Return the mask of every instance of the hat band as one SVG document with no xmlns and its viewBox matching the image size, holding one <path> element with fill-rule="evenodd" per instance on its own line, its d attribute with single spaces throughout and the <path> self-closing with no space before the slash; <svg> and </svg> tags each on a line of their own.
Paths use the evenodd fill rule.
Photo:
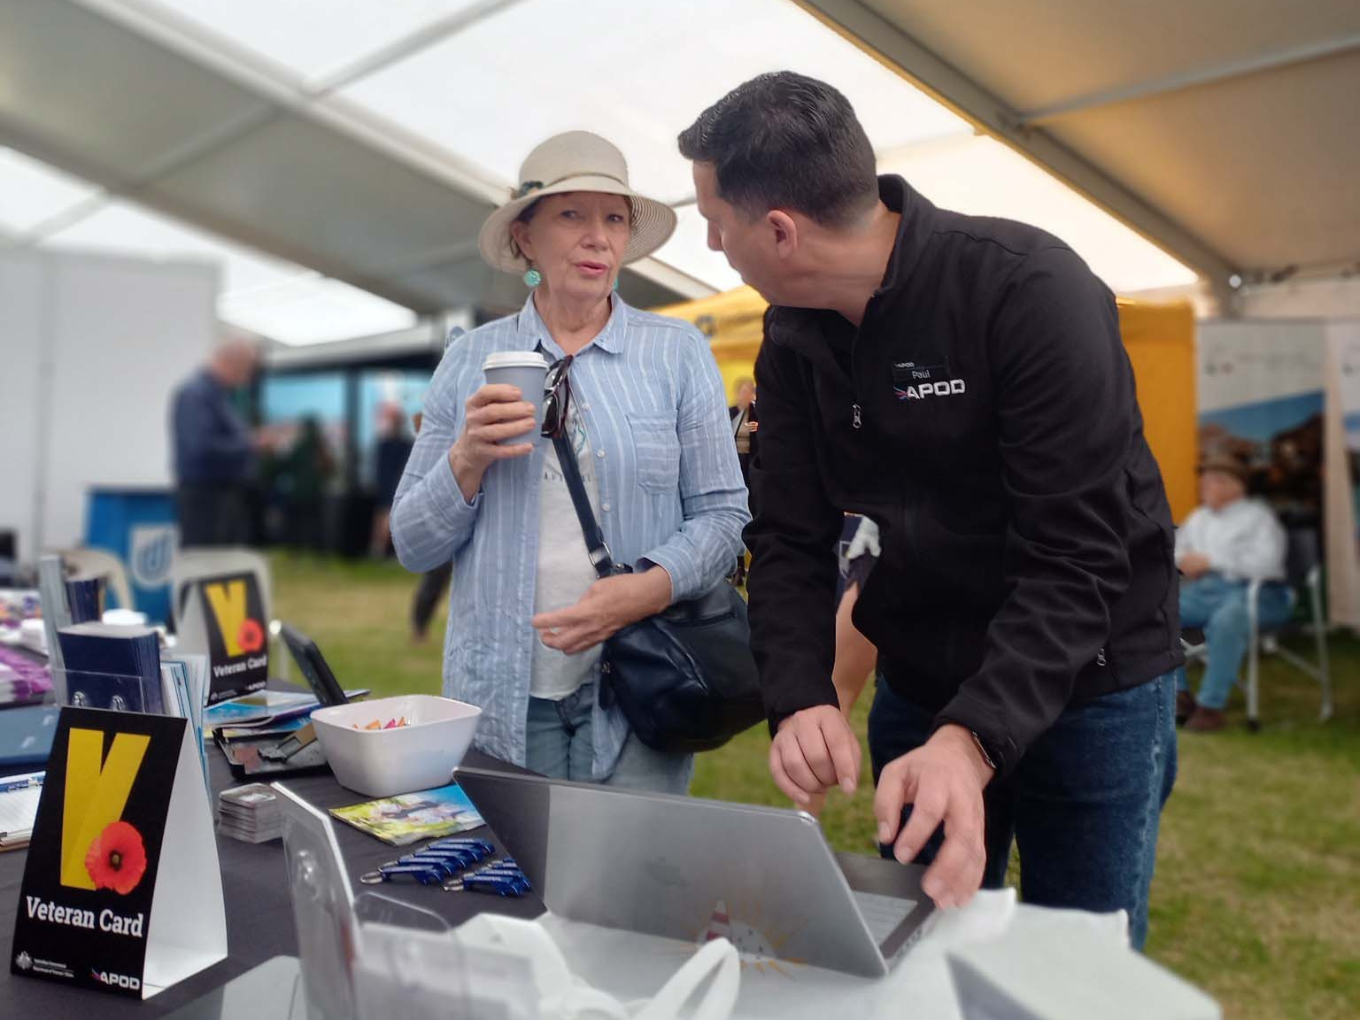
<svg viewBox="0 0 1360 1020">
<path fill-rule="evenodd" d="M 536 191 L 555 186 L 572 178 L 585 176 L 596 177 L 602 177 L 614 181 L 624 188 L 630 188 L 627 182 L 611 174 L 592 171 L 575 171 L 547 183 L 539 181 L 526 181 L 520 184 L 512 196 L 512 200 L 517 200 L 525 197 Z"/>
</svg>

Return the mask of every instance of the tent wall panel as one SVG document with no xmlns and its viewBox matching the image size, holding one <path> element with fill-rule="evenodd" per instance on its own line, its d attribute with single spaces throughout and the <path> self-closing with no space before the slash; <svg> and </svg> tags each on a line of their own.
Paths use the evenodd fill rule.
<svg viewBox="0 0 1360 1020">
<path fill-rule="evenodd" d="M 87 493 L 92 486 L 167 487 L 171 481 L 168 405 L 174 388 L 205 361 L 218 329 L 214 308 L 218 283 L 217 269 L 205 264 L 153 262 L 97 255 L 25 252 L 0 254 L 0 344 L 5 362 L 0 392 L 0 423 L 18 460 L 7 464 L 0 506 L 0 527 L 14 527 L 20 531 L 20 559 L 29 561 L 43 547 L 76 546 L 84 534 Z"/>
</svg>

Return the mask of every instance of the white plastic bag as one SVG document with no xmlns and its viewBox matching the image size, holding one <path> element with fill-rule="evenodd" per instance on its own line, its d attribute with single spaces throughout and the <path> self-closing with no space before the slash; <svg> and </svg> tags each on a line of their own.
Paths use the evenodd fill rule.
<svg viewBox="0 0 1360 1020">
<path fill-rule="evenodd" d="M 666 982 L 650 1000 L 626 1004 L 574 976 L 556 944 L 540 923 L 483 913 L 454 932 L 463 950 L 474 1016 L 478 1016 L 477 1005 L 492 1006 L 491 1002 L 480 1003 L 478 972 L 484 968 L 501 971 L 507 958 L 528 961 L 538 995 L 540 1020 L 678 1020 L 687 1005 L 693 1004 L 687 1015 L 695 1020 L 728 1020 L 735 1006 L 741 982 L 738 952 L 726 938 L 709 941 Z"/>
</svg>

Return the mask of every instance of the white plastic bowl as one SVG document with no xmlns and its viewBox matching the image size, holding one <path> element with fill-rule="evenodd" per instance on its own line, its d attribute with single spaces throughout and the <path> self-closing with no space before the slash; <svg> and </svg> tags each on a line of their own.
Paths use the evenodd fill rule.
<svg viewBox="0 0 1360 1020">
<path fill-rule="evenodd" d="M 348 789 L 376 798 L 446 786 L 472 741 L 482 709 L 466 703 L 429 695 L 407 695 L 317 709 L 311 716 L 319 741 L 338 782 Z M 392 718 L 406 717 L 411 725 L 385 730 L 365 730 L 361 728 L 376 719 L 384 723 Z"/>
</svg>

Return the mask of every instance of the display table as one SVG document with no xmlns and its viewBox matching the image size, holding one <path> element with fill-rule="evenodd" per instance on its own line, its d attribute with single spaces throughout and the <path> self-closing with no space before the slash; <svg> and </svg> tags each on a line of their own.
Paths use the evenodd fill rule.
<svg viewBox="0 0 1360 1020">
<path fill-rule="evenodd" d="M 228 958 L 163 993 L 142 1002 L 49 981 L 12 976 L 9 971 L 10 954 L 26 851 L 0 853 L 0 981 L 0 1017 L 60 1018 L 81 1016 L 89 1011 L 103 1020 L 161 1017 L 273 957 L 298 954 L 281 841 L 250 845 L 227 837 L 218 837 L 228 933 Z M 536 896 L 506 900 L 474 894 L 443 893 L 420 887 L 393 884 L 382 886 L 383 895 L 410 902 L 438 913 L 453 927 L 486 909 L 531 919 L 544 911 Z M 358 876 L 405 852 L 338 822 L 334 828 L 353 883 L 358 887 Z M 290 787 L 319 808 L 340 807 L 372 799 L 343 789 L 330 774 L 285 780 Z M 236 782 L 220 752 L 213 748 L 208 757 L 214 793 Z M 520 770 L 470 750 L 464 764 L 480 767 Z M 468 834 L 482 836 L 485 829 Z"/>
<path fill-rule="evenodd" d="M 868 980 L 782 960 L 777 967 L 744 964 L 735 1019 L 845 1016 L 873 1020 L 910 1015 L 928 1020 L 962 1020 L 947 953 L 969 946 L 1054 946 L 1055 952 L 1027 969 L 1039 982 L 1057 986 L 1075 969 L 1089 978 L 1088 985 L 1129 980 L 1124 917 L 1017 905 L 1013 890 L 980 893 L 967 908 L 948 912 L 887 978 Z M 0 974 L 0 1017 L 75 1018 L 89 1012 L 102 1020 L 161 1017 L 193 1005 L 179 1016 L 186 1020 L 290 1020 L 302 1017 L 294 956 L 298 951 L 281 841 L 253 845 L 222 837 L 217 838 L 226 906 L 229 958 L 143 1003 L 48 981 L 10 976 L 7 964 Z M 625 1002 L 651 997 L 685 961 L 695 945 L 587 925 L 546 914 L 536 895 L 517 900 L 394 884 L 381 886 L 383 895 L 438 913 L 452 929 L 485 910 L 526 918 L 540 917 L 577 977 Z M 1138 1020 L 1214 1020 L 1219 1012 L 1210 999 L 1166 975 L 1133 974 L 1137 992 L 1119 998 L 1136 1005 Z M 339 822 L 333 827 L 356 893 L 358 877 L 402 852 Z M 8 963 L 25 855 L 23 851 L 0 854 L 0 957 Z M 343 806 L 370 799 L 343 789 L 329 774 L 287 781 L 293 790 L 320 809 Z M 208 756 L 215 791 L 233 783 L 226 761 L 215 750 Z M 466 765 L 521 771 L 471 750 Z M 254 972 L 224 991 L 217 990 L 247 972 Z M 468 834 L 494 839 L 487 829 Z"/>
</svg>

